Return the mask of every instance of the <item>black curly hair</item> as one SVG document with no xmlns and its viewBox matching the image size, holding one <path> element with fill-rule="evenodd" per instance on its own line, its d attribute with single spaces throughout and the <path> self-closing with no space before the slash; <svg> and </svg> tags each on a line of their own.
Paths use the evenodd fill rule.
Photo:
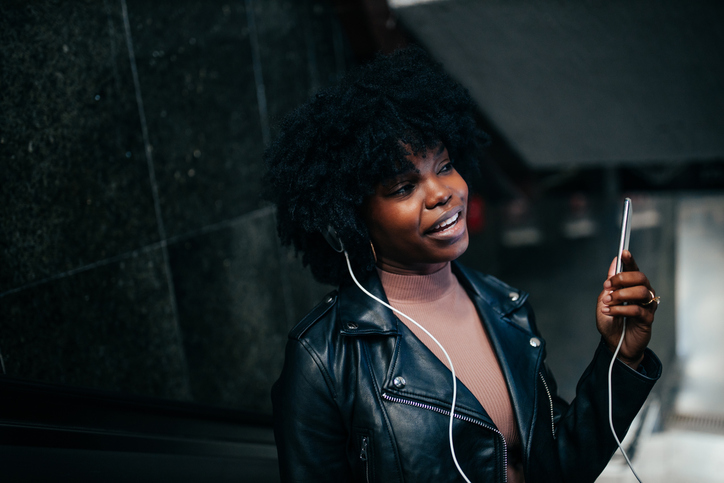
<svg viewBox="0 0 724 483">
<path fill-rule="evenodd" d="M 374 264 L 367 229 L 361 215 L 361 205 L 380 182 L 398 175 L 414 167 L 406 155 L 423 153 L 444 144 L 457 170 L 465 177 L 477 171 L 479 148 L 488 142 L 487 135 L 477 128 L 473 115 L 474 106 L 466 90 L 454 81 L 420 47 L 411 47 L 386 55 L 378 55 L 372 62 L 347 74 L 338 85 L 324 90 L 295 110 L 283 120 L 279 135 L 265 153 L 266 168 L 264 198 L 276 204 L 278 233 L 284 246 L 292 243 L 319 282 L 337 285 L 349 278 L 343 255 L 336 253 L 324 239 L 321 232 L 332 226 L 347 250 L 355 272 L 373 270 Z"/>
</svg>

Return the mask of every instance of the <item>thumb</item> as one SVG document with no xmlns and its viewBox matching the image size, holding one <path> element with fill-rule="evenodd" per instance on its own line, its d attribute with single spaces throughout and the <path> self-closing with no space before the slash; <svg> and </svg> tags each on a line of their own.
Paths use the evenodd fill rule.
<svg viewBox="0 0 724 483">
<path fill-rule="evenodd" d="M 614 258 L 609 267 L 608 272 L 608 276 L 609 280 L 614 274 L 615 276 L 615 270 L 617 262 L 617 257 L 614 257 Z"/>
</svg>

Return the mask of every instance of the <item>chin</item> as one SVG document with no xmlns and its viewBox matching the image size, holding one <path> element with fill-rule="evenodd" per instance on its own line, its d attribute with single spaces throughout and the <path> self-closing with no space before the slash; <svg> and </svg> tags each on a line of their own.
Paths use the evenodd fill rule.
<svg viewBox="0 0 724 483">
<path fill-rule="evenodd" d="M 455 260 L 461 256 L 465 253 L 469 245 L 469 237 L 466 231 L 465 235 L 458 240 L 448 248 L 447 252 L 441 261 L 442 262 L 450 262 Z"/>
</svg>

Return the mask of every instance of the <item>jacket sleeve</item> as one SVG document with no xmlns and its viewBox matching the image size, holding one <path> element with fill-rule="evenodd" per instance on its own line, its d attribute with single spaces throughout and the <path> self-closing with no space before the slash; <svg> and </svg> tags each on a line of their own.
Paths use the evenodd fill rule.
<svg viewBox="0 0 724 483">
<path fill-rule="evenodd" d="M 549 373 L 547 376 L 553 387 L 556 428 L 556 444 L 561 473 L 565 482 L 594 482 L 606 466 L 618 446 L 611 433 L 608 412 L 608 371 L 613 354 L 601 341 L 596 351 L 593 360 L 584 372 L 578 383 L 574 400 L 569 404 L 557 396 L 554 378 Z M 647 349 L 643 363 L 644 373 L 634 370 L 619 360 L 614 363 L 612 378 L 613 396 L 613 420 L 618 438 L 622 440 L 633 420 L 644 403 L 652 387 L 661 374 L 661 363 L 651 350 Z"/>
<path fill-rule="evenodd" d="M 575 397 L 570 404 L 558 396 L 555 379 L 546 366 L 536 367 L 539 376 L 535 382 L 535 405 L 530 407 L 532 424 L 528 426 L 530 432 L 526 445 L 526 483 L 562 482 L 567 483 L 593 483 L 608 463 L 617 446 L 610 429 L 608 413 L 608 371 L 613 355 L 604 344 L 600 343 L 591 362 L 579 380 Z M 661 374 L 661 363 L 650 349 L 646 349 L 643 364 L 643 372 L 636 371 L 620 361 L 615 361 L 612 375 L 613 393 L 613 420 L 617 435 L 622 439 Z M 536 323 L 535 315 L 525 293 L 509 286 L 492 276 L 458 267 L 481 295 L 477 302 L 482 306 L 489 305 L 505 315 L 512 324 L 542 339 Z M 515 299 L 507 294 L 519 294 Z M 545 348 L 541 358 L 545 360 Z M 551 432 L 551 416 L 554 428 Z"/>
<path fill-rule="evenodd" d="M 281 482 L 342 482 L 351 481 L 346 456 L 347 434 L 337 405 L 331 380 L 318 355 L 302 341 L 292 338 L 287 343 L 285 362 L 281 375 L 272 388 L 272 400 L 274 416 L 274 432 L 278 452 Z"/>
</svg>

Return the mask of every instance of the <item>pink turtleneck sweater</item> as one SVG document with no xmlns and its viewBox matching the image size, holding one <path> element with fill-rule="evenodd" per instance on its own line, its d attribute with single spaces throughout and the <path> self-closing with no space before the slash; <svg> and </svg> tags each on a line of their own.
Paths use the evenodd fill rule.
<svg viewBox="0 0 724 483">
<path fill-rule="evenodd" d="M 468 388 L 481 404 L 505 438 L 508 451 L 508 483 L 524 482 L 520 454 L 520 441 L 505 380 L 492 347 L 473 303 L 451 270 L 449 262 L 443 269 L 428 275 L 398 275 L 377 269 L 390 304 L 416 321 L 428 330 L 445 348 L 453 362 L 457 378 Z M 449 369 L 448 362 L 440 348 L 419 328 L 404 317 L 399 318 Z"/>
</svg>

